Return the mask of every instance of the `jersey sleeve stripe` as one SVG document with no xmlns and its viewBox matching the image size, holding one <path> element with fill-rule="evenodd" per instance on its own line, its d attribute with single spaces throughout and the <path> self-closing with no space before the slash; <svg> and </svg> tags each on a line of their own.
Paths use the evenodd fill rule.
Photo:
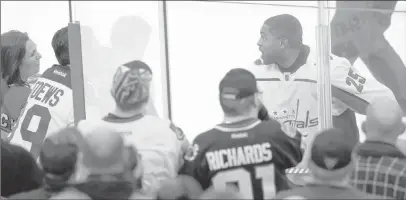
<svg viewBox="0 0 406 200">
<path fill-rule="evenodd" d="M 332 86 L 332 96 L 338 99 L 342 102 L 347 105 L 351 108 L 358 113 L 363 114 L 366 112 L 366 109 L 369 104 L 367 101 L 353 94 L 334 86 Z"/>
</svg>

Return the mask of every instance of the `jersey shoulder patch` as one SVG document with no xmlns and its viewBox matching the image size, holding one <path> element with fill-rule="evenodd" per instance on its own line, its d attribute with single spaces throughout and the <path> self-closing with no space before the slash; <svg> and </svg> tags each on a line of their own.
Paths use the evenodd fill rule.
<svg viewBox="0 0 406 200">
<path fill-rule="evenodd" d="M 175 133 L 178 140 L 183 140 L 185 139 L 185 135 L 182 130 L 171 122 L 170 125 L 170 129 Z"/>
<path fill-rule="evenodd" d="M 184 158 L 185 160 L 189 161 L 193 161 L 197 157 L 199 150 L 199 145 L 195 143 L 195 144 L 189 146 L 187 150 L 186 151 Z"/>
</svg>

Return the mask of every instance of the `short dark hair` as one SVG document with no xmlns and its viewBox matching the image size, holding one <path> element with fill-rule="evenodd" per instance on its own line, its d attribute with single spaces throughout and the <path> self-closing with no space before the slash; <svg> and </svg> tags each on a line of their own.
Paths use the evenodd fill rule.
<svg viewBox="0 0 406 200">
<path fill-rule="evenodd" d="M 303 33 L 302 26 L 299 20 L 295 17 L 291 15 L 287 14 L 280 14 L 282 15 L 277 15 L 269 18 L 263 23 L 270 27 L 270 32 L 273 36 L 287 39 L 288 41 L 289 46 L 293 48 L 297 48 L 301 46 L 303 43 Z"/>
<path fill-rule="evenodd" d="M 68 65 L 70 64 L 69 45 L 68 28 L 66 27 L 62 27 L 64 28 L 59 29 L 54 35 L 52 39 L 52 47 L 54 51 L 56 57 L 60 65 L 64 65 L 62 66 Z"/>
<path fill-rule="evenodd" d="M 1 75 L 3 79 L 5 79 L 8 85 L 13 84 L 25 84 L 21 78 L 20 73 L 20 66 L 24 58 L 26 51 L 26 43 L 30 39 L 27 33 L 24 33 L 16 30 L 12 30 L 1 34 Z"/>
</svg>

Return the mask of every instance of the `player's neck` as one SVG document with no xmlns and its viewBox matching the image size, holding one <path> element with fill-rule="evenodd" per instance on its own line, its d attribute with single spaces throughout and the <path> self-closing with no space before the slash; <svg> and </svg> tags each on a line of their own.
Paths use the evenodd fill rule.
<svg viewBox="0 0 406 200">
<path fill-rule="evenodd" d="M 295 62 L 299 56 L 300 52 L 300 49 L 291 49 L 293 50 L 288 50 L 288 51 L 284 57 L 284 59 L 281 59 L 277 61 L 277 64 L 281 66 L 283 66 L 283 68 L 287 68 L 286 69 L 292 66 Z"/>
<path fill-rule="evenodd" d="M 238 116 L 230 116 L 224 115 L 223 123 L 224 123 L 228 124 L 237 122 L 249 119 L 254 119 L 258 117 L 256 113 L 252 112 L 246 115 Z"/>
<path fill-rule="evenodd" d="M 112 113 L 118 117 L 127 118 L 129 118 L 137 115 L 141 115 L 145 114 L 145 109 L 140 109 L 128 111 L 122 111 L 121 109 L 117 108 L 115 108 L 114 112 Z"/>
</svg>

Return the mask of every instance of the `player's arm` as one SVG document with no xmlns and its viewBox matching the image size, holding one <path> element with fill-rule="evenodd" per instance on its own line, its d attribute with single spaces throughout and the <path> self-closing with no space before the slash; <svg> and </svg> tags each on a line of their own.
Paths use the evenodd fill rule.
<svg viewBox="0 0 406 200">
<path fill-rule="evenodd" d="M 340 101 L 356 112 L 361 114 L 365 114 L 367 107 L 372 100 L 377 96 L 386 96 L 395 99 L 394 95 L 391 90 L 376 80 L 372 78 L 367 78 L 360 73 L 354 68 L 352 67 L 350 63 L 347 59 L 334 56 L 331 56 L 330 62 L 331 68 L 331 73 L 332 95 Z"/>
<path fill-rule="evenodd" d="M 270 139 L 275 150 L 279 156 L 278 157 L 279 164 L 285 169 L 294 167 L 300 163 L 303 157 L 301 146 L 301 135 L 296 129 L 291 126 L 278 123 L 279 122 L 275 122 L 270 126 L 278 126 L 276 133 L 272 134 Z"/>
<path fill-rule="evenodd" d="M 183 175 L 187 175 L 193 177 L 199 182 L 203 189 L 207 189 L 208 188 L 210 184 L 208 174 L 208 165 L 207 161 L 205 157 L 204 146 L 203 147 L 204 142 L 202 138 L 200 137 L 203 135 L 199 135 L 199 136 L 195 138 L 192 145 L 190 145 L 184 157 L 184 164 L 181 169 L 180 168 L 179 174 Z"/>
</svg>

